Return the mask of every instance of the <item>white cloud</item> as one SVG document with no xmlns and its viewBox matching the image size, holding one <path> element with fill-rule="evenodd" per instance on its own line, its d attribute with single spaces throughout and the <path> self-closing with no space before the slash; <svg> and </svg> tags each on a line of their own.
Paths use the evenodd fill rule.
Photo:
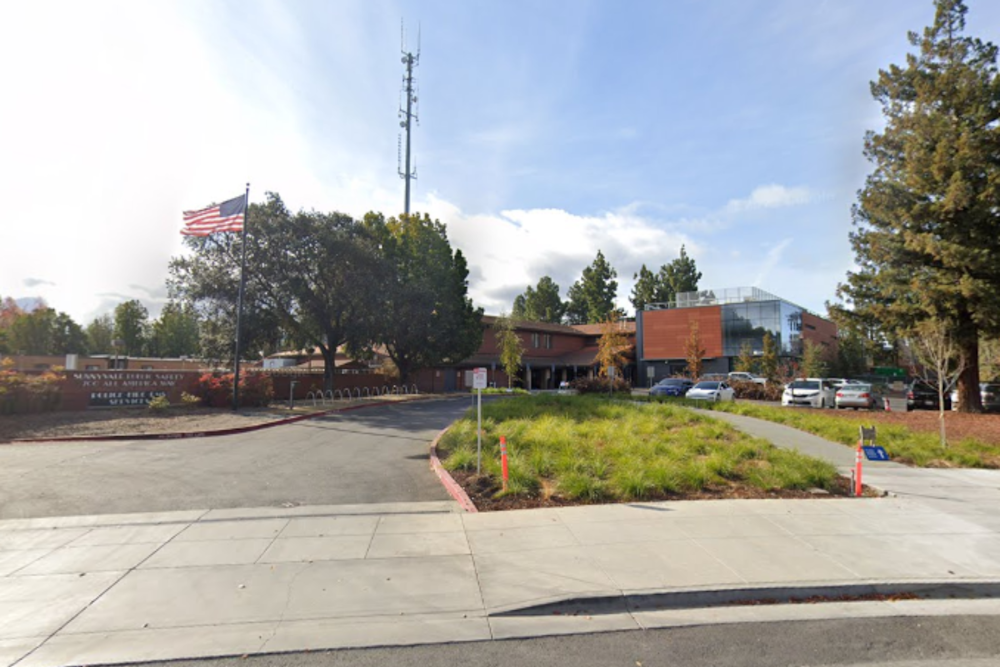
<svg viewBox="0 0 1000 667">
<path fill-rule="evenodd" d="M 761 287 L 764 282 L 775 268 L 780 262 L 784 252 L 792 242 L 792 238 L 786 238 L 770 248 L 761 263 L 760 269 L 753 283 L 754 287 Z"/>
<path fill-rule="evenodd" d="M 703 249 L 687 236 L 663 229 L 654 222 L 636 215 L 628 208 L 596 215 L 580 215 L 558 209 L 509 210 L 496 215 L 467 214 L 452 204 L 431 194 L 420 207 L 446 224 L 451 242 L 465 254 L 470 266 L 470 293 L 476 303 L 492 313 L 510 309 L 513 296 L 534 284 L 545 274 L 556 280 L 564 299 L 568 289 L 601 250 L 618 275 L 618 305 L 630 311 L 628 296 L 633 285 L 632 276 L 643 263 L 654 270 L 678 256 L 681 245 L 685 245 L 689 255 L 697 258 Z"/>
<path fill-rule="evenodd" d="M 813 197 L 811 191 L 805 187 L 788 187 L 777 184 L 770 184 L 757 187 L 753 190 L 748 198 L 730 200 L 726 206 L 726 210 L 730 212 L 738 212 L 756 209 L 768 209 L 795 206 L 809 203 Z"/>
</svg>

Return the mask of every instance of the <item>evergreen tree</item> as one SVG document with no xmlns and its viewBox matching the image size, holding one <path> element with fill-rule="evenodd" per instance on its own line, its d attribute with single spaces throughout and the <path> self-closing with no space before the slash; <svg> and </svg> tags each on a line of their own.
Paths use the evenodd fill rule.
<svg viewBox="0 0 1000 667">
<path fill-rule="evenodd" d="M 148 310 L 137 300 L 133 299 L 119 304 L 114 310 L 114 337 L 122 341 L 123 346 L 122 353 L 127 356 L 138 356 L 144 353 L 146 334 L 148 323 Z"/>
<path fill-rule="evenodd" d="M 920 34 L 910 32 L 909 39 L 918 52 L 908 55 L 905 67 L 892 65 L 871 84 L 872 96 L 881 104 L 886 123 L 883 131 L 866 133 L 864 154 L 874 166 L 853 210 L 855 229 L 850 238 L 859 268 L 837 290 L 855 312 L 879 323 L 885 333 L 913 330 L 921 321 L 942 321 L 952 328 L 962 355 L 968 362 L 959 380 L 962 411 L 981 410 L 978 367 L 979 337 L 1000 332 L 1000 236 L 997 232 L 997 203 L 1000 199 L 1000 87 L 996 46 L 965 35 L 966 5 L 960 0 L 936 0 L 935 22 Z"/>
<path fill-rule="evenodd" d="M 518 320 L 553 323 L 562 323 L 566 305 L 559 296 L 559 286 L 548 276 L 543 276 L 535 288 L 528 286 L 523 294 L 519 295 L 515 299 L 511 317 Z"/>
<path fill-rule="evenodd" d="M 67 314 L 59 311 L 55 316 L 52 323 L 52 332 L 53 354 L 84 354 L 88 353 L 87 337 L 82 327 Z"/>
<path fill-rule="evenodd" d="M 604 257 L 603 253 L 599 250 L 593 263 L 583 271 L 581 278 L 571 286 L 568 292 L 569 302 L 566 315 L 571 324 L 581 324 L 602 322 L 610 313 L 615 312 L 615 298 L 617 294 L 617 274 Z"/>
<path fill-rule="evenodd" d="M 475 308 L 468 296 L 468 266 L 461 250 L 452 250 L 444 225 L 426 215 L 412 214 L 384 220 L 381 215 L 369 213 L 363 223 L 377 244 L 381 264 L 380 293 L 374 304 L 368 304 L 370 327 L 369 342 L 383 346 L 399 371 L 401 384 L 407 384 L 413 372 L 441 364 L 454 364 L 474 354 L 480 347 L 483 335 L 482 309 Z"/>
<path fill-rule="evenodd" d="M 679 257 L 660 268 L 659 279 L 661 285 L 658 300 L 667 301 L 675 301 L 677 293 L 696 291 L 702 275 L 697 269 L 694 259 L 687 255 L 685 245 L 681 246 Z"/>
<path fill-rule="evenodd" d="M 643 264 L 639 272 L 633 275 L 635 282 L 631 295 L 630 300 L 633 307 L 637 312 L 643 310 L 646 304 L 657 302 L 660 290 L 660 283 L 657 276 Z"/>
<path fill-rule="evenodd" d="M 113 352 L 112 347 L 112 341 L 114 337 L 114 323 L 112 317 L 107 313 L 96 318 L 86 327 L 85 332 L 87 343 L 87 347 L 90 354 L 110 354 Z"/>
<path fill-rule="evenodd" d="M 199 325 L 198 316 L 190 304 L 181 304 L 171 301 L 163 309 L 159 318 L 153 322 L 148 343 L 148 353 L 152 356 L 174 358 L 185 356 L 197 355 L 199 348 Z"/>
</svg>

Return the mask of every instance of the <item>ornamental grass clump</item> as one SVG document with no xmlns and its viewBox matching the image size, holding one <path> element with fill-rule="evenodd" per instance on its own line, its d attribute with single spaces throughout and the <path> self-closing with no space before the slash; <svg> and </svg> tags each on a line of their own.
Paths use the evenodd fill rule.
<svg viewBox="0 0 1000 667">
<path fill-rule="evenodd" d="M 751 487 L 764 491 L 788 489 L 833 488 L 838 474 L 833 466 L 795 452 L 779 450 L 765 441 L 752 438 L 719 421 L 673 405 L 612 402 L 593 396 L 532 396 L 501 401 L 484 406 L 482 473 L 488 480 L 487 488 L 501 488 L 499 437 L 506 436 L 510 473 L 506 495 L 526 497 L 552 496 L 578 502 L 645 500 L 706 492 L 720 494 L 737 487 Z M 443 436 L 438 446 L 446 469 L 474 474 L 476 465 L 476 420 L 472 410 Z"/>
</svg>

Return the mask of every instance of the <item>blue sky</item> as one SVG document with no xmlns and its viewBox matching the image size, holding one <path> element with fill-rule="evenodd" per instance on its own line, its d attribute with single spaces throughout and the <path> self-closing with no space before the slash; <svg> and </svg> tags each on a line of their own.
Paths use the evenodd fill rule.
<svg viewBox="0 0 1000 667">
<path fill-rule="evenodd" d="M 39 296 L 84 323 L 129 298 L 140 298 L 155 316 L 164 302 L 167 261 L 181 252 L 180 211 L 236 196 L 249 180 L 252 202 L 275 190 L 294 208 L 399 213 L 404 189 L 396 173 L 401 76 L 400 19 L 405 19 L 411 49 L 420 25 L 419 112 L 413 147 L 420 178 L 414 183 L 413 208 L 440 218 L 471 263 L 470 293 L 490 313 L 509 307 L 515 295 L 547 273 L 566 291 L 601 248 L 619 274 L 619 303 L 626 307 L 633 275 L 643 263 L 654 269 L 676 257 L 682 243 L 698 263 L 704 288 L 755 285 L 820 312 L 852 265 L 850 206 L 869 169 L 861 154 L 864 133 L 882 122 L 867 87 L 881 66 L 904 62 L 907 30 L 920 30 L 934 18 L 931 0 L 762 0 L 639 2 L 323 2 L 317 1 L 35 2 L 0 6 L 0 79 L 7 101 L 0 108 L 0 192 L 5 203 L 0 296 Z M 969 0 L 968 32 L 1000 43 L 1000 3 Z"/>
</svg>

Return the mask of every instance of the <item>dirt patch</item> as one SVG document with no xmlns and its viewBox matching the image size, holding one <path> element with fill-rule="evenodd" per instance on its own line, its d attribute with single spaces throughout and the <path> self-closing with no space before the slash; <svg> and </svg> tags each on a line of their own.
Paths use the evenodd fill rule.
<svg viewBox="0 0 1000 667">
<path fill-rule="evenodd" d="M 228 408 L 172 407 L 160 414 L 144 408 L 101 409 L 77 412 L 56 412 L 22 415 L 0 415 L 0 442 L 22 439 L 61 438 L 68 437 L 184 433 L 194 433 L 254 426 L 290 417 L 313 414 L 329 409 L 352 407 L 383 401 L 398 401 L 409 400 L 404 396 L 385 396 L 378 399 L 361 399 L 314 406 L 311 402 L 301 401 L 292 409 L 278 405 L 266 408 L 243 408 L 236 412 Z"/>
<path fill-rule="evenodd" d="M 819 499 L 848 497 L 852 495 L 850 480 L 844 477 L 838 477 L 834 488 L 827 493 L 796 490 L 766 491 L 758 488 L 740 484 L 718 485 L 696 492 L 665 494 L 653 494 L 645 498 L 627 501 L 605 498 L 595 499 L 591 501 L 565 498 L 543 488 L 543 493 L 536 496 L 498 496 L 502 488 L 497 481 L 487 476 L 478 476 L 471 472 L 461 471 L 448 471 L 481 512 L 601 504 L 620 502 L 638 502 L 735 499 Z M 864 485 L 862 494 L 866 497 L 882 497 L 883 493 Z"/>
</svg>

